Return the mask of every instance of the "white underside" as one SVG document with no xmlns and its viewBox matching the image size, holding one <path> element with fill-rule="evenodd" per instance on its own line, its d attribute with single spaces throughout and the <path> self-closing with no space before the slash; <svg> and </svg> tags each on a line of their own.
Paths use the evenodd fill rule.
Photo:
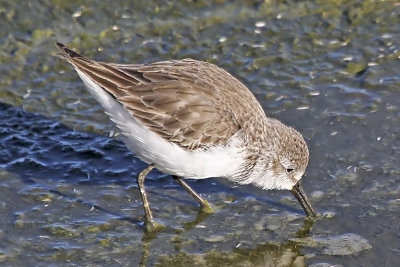
<svg viewBox="0 0 400 267">
<path fill-rule="evenodd" d="M 243 151 L 240 147 L 240 139 L 235 136 L 231 138 L 226 146 L 211 147 L 205 151 L 201 150 L 187 151 L 181 148 L 177 145 L 169 142 L 151 131 L 145 126 L 141 124 L 119 103 L 99 86 L 90 79 L 82 72 L 77 69 L 75 69 L 92 95 L 102 106 L 115 124 L 120 129 L 126 145 L 135 155 L 144 161 L 149 164 L 154 164 L 156 168 L 166 173 L 183 177 L 198 179 L 212 177 L 230 177 L 238 175 L 244 166 Z"/>
<path fill-rule="evenodd" d="M 293 181 L 287 174 L 283 172 L 279 175 L 275 173 L 270 169 L 265 168 L 265 162 L 261 162 L 260 164 L 257 163 L 253 168 L 251 174 L 245 179 L 242 177 L 236 177 L 231 180 L 240 184 L 252 184 L 265 190 L 271 189 L 284 190 L 290 190 L 296 183 L 302 177 L 295 177 L 296 181 Z"/>
</svg>

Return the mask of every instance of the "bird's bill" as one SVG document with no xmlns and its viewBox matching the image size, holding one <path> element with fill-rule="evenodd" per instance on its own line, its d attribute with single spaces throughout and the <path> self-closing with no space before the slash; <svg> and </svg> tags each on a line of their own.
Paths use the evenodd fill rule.
<svg viewBox="0 0 400 267">
<path fill-rule="evenodd" d="M 308 217 L 315 217 L 316 215 L 308 199 L 307 198 L 305 193 L 302 188 L 300 181 L 298 181 L 297 184 L 295 184 L 291 190 L 292 193 L 300 203 L 304 210 Z"/>
</svg>

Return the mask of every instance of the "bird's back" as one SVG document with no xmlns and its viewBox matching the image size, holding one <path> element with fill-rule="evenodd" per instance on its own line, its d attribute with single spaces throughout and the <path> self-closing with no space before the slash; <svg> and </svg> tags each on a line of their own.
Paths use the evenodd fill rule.
<svg viewBox="0 0 400 267">
<path fill-rule="evenodd" d="M 217 145 L 224 145 L 239 129 L 250 127 L 257 129 L 262 129 L 266 118 L 263 110 L 251 92 L 239 81 L 227 72 L 213 64 L 190 59 L 166 61 L 149 64 L 134 64 L 130 65 L 102 63 L 91 60 L 71 50 L 65 46 L 60 46 L 61 50 L 66 59 L 90 79 L 106 91 L 139 121 L 153 132 L 187 150 L 202 149 Z M 249 121 L 256 121 L 258 125 L 250 124 Z"/>
</svg>

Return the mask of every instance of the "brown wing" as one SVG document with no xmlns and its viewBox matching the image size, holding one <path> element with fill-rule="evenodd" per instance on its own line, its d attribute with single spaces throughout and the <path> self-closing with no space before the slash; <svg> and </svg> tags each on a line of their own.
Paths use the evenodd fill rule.
<svg viewBox="0 0 400 267">
<path fill-rule="evenodd" d="M 124 65 L 103 63 L 90 60 L 62 45 L 58 44 L 65 58 L 77 68 L 82 71 L 100 86 L 114 97 L 138 120 L 154 132 L 186 149 L 206 148 L 210 145 L 224 144 L 240 128 L 235 116 L 231 111 L 230 106 L 222 100 L 222 94 L 220 88 L 220 78 L 230 78 L 238 81 L 231 76 L 214 65 L 192 60 L 168 61 L 145 65 Z M 228 75 L 228 77 L 212 77 L 215 75 Z M 214 67 L 218 73 L 212 72 Z"/>
</svg>

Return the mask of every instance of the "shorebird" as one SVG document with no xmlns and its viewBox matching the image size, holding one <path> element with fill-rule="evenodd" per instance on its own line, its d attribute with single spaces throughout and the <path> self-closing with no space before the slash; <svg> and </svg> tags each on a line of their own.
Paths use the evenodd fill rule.
<svg viewBox="0 0 400 267">
<path fill-rule="evenodd" d="M 306 143 L 299 132 L 275 119 L 266 116 L 261 106 L 249 89 L 237 79 L 216 65 L 191 59 L 163 61 L 149 64 L 119 64 L 99 62 L 88 58 L 60 43 L 56 43 L 61 53 L 60 57 L 70 62 L 91 94 L 104 109 L 106 113 L 117 126 L 126 145 L 134 154 L 149 165 L 138 174 L 137 181 L 144 207 L 146 228 L 150 231 L 157 229 L 158 225 L 153 218 L 144 184 L 145 176 L 154 168 L 172 176 L 201 206 L 207 213 L 212 211 L 210 205 L 185 182 L 182 178 L 200 179 L 212 177 L 222 177 L 239 184 L 252 184 L 263 189 L 290 190 L 298 200 L 309 217 L 316 215 L 302 188 L 300 182 L 308 164 L 309 154 Z"/>
</svg>

